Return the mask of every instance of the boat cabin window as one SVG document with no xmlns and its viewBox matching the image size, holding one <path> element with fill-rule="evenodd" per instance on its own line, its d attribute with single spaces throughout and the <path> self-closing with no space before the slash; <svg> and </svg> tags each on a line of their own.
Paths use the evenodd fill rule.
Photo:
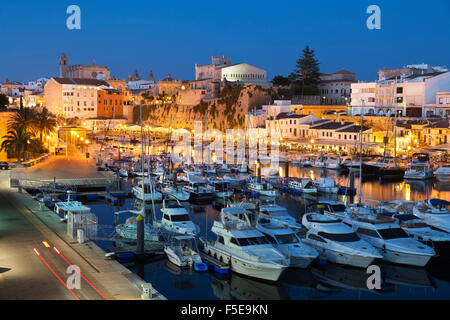
<svg viewBox="0 0 450 320">
<path fill-rule="evenodd" d="M 372 230 L 364 228 L 358 228 L 357 231 L 357 233 L 363 235 L 376 238 L 380 238 L 379 234 L 374 230 Z"/>
<path fill-rule="evenodd" d="M 326 243 L 326 240 L 325 240 L 318 236 L 314 234 L 310 234 L 309 233 L 308 238 L 312 240 L 321 242 Z"/>
<path fill-rule="evenodd" d="M 166 214 L 164 214 L 163 217 L 165 220 L 171 221 L 170 216 Z"/>
<path fill-rule="evenodd" d="M 406 232 L 403 229 L 399 228 L 392 228 L 388 229 L 380 229 L 379 232 L 382 238 L 386 240 L 392 239 L 403 238 L 408 238 L 408 236 Z"/>
<path fill-rule="evenodd" d="M 240 246 L 240 245 L 236 238 L 231 238 L 230 242 L 238 246 Z"/>
<path fill-rule="evenodd" d="M 243 238 L 238 238 L 237 240 L 240 246 L 258 245 L 263 244 L 270 244 L 269 240 L 265 237 L 263 236 L 259 237 Z"/>
<path fill-rule="evenodd" d="M 222 244 L 224 244 L 224 238 L 222 236 L 218 236 L 217 241 Z"/>
<path fill-rule="evenodd" d="M 273 244 L 277 244 L 277 241 L 271 236 L 267 234 L 265 234 L 265 235 L 269 242 Z"/>
<path fill-rule="evenodd" d="M 359 236 L 354 232 L 338 234 L 334 234 L 322 232 L 317 233 L 323 238 L 338 242 L 355 242 L 360 240 Z"/>
<path fill-rule="evenodd" d="M 171 216 L 171 220 L 175 222 L 186 221 L 190 221 L 190 219 L 189 215 L 185 214 L 180 214 L 182 215 L 173 215 Z"/>
<path fill-rule="evenodd" d="M 297 243 L 299 242 L 298 238 L 296 237 L 294 233 L 290 234 L 277 235 L 275 236 L 280 244 L 284 244 Z"/>
</svg>

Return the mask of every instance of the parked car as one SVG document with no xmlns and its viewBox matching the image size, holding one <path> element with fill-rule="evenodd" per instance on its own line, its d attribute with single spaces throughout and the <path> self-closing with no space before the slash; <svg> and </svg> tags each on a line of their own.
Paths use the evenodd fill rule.
<svg viewBox="0 0 450 320">
<path fill-rule="evenodd" d="M 0 162 L 0 169 L 3 170 L 8 170 L 9 168 L 9 166 L 7 162 Z"/>
</svg>

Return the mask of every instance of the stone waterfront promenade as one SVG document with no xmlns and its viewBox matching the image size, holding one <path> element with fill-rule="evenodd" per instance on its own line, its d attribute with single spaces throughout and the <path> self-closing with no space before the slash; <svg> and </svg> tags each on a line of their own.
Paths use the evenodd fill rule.
<svg viewBox="0 0 450 320">
<path fill-rule="evenodd" d="M 30 168 L 22 169 L 15 169 L 0 172 L 0 288 L 0 299 L 74 299 L 74 295 L 63 285 L 69 275 L 65 272 L 68 264 L 51 249 L 55 246 L 70 263 L 79 267 L 81 273 L 93 286 L 82 280 L 81 290 L 73 290 L 80 299 L 141 299 L 142 286 L 146 282 L 116 261 L 106 257 L 104 251 L 91 241 L 80 244 L 66 235 L 67 225 L 61 222 L 58 216 L 35 200 L 26 192 L 20 193 L 16 189 L 9 186 L 10 173 L 19 170 L 30 179 L 51 179 L 55 177 L 61 179 L 87 177 L 91 178 L 104 176 L 105 172 L 97 172 L 94 161 L 78 157 L 54 158 Z M 153 299 L 160 300 L 166 299 L 153 288 Z M 34 253 L 34 248 L 38 249 L 48 266 Z M 50 248 L 44 246 L 43 241 L 50 243 Z M 52 274 L 51 270 L 58 274 L 61 280 Z M 94 286 L 98 291 L 92 289 Z"/>
</svg>

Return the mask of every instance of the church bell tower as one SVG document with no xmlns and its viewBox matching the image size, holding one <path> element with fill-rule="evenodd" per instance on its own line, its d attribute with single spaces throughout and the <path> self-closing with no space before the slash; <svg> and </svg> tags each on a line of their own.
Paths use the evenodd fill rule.
<svg viewBox="0 0 450 320">
<path fill-rule="evenodd" d="M 66 70 L 68 66 L 68 59 L 64 52 L 63 51 L 59 59 L 59 61 L 60 77 L 62 77 L 62 78 L 66 76 Z"/>
</svg>

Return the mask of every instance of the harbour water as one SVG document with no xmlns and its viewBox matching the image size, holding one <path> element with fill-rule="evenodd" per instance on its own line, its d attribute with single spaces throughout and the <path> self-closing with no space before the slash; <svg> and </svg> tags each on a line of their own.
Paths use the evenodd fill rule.
<svg viewBox="0 0 450 320">
<path fill-rule="evenodd" d="M 306 269 L 287 269 L 277 284 L 271 284 L 243 277 L 232 273 L 224 279 L 212 273 L 199 273 L 189 270 L 182 270 L 168 261 L 164 255 L 146 264 L 125 263 L 123 264 L 152 284 L 168 299 L 298 299 L 450 299 L 450 277 L 448 273 L 450 266 L 450 260 L 443 257 L 435 258 L 424 268 L 414 268 L 375 261 L 381 268 L 382 278 L 381 289 L 376 291 L 369 290 L 366 283 L 368 276 L 366 270 L 342 266 L 329 263 L 323 266 L 313 265 Z M 395 181 L 382 183 L 377 180 L 366 180 L 363 177 L 362 188 L 363 201 L 388 201 L 396 199 L 413 200 L 421 200 L 433 197 L 450 200 L 450 185 L 440 185 L 435 181 Z M 101 202 L 93 202 L 87 203 L 97 216 L 100 229 L 104 236 L 114 230 L 114 223 L 123 223 L 128 216 L 115 215 L 114 212 L 125 209 L 132 209 L 136 199 L 126 199 L 121 201 L 120 205 L 115 207 Z M 219 218 L 221 204 L 217 202 L 211 205 L 193 205 L 185 203 L 193 221 L 200 226 L 200 237 L 214 238 L 210 230 L 213 221 Z M 275 201 L 286 208 L 293 217 L 299 220 L 308 205 L 320 199 L 331 199 L 306 196 L 294 196 L 290 194 L 283 194 Z M 317 178 L 322 176 L 333 177 L 339 185 L 348 185 L 348 176 L 335 171 L 289 166 L 289 177 L 304 177 Z M 113 241 L 97 240 L 98 245 L 105 250 L 114 246 Z M 156 217 L 161 218 L 161 204 L 156 204 Z M 355 188 L 359 188 L 359 179 L 355 178 Z M 281 177 L 285 175 L 283 166 L 280 170 Z M 354 200 L 358 201 L 358 190 Z M 342 201 L 342 195 L 337 199 Z"/>
</svg>

